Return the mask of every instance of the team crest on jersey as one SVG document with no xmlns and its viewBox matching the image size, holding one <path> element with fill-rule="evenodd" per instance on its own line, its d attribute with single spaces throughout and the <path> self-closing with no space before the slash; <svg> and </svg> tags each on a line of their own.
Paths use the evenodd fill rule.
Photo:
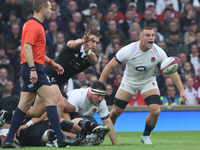
<svg viewBox="0 0 200 150">
<path fill-rule="evenodd" d="M 96 108 L 95 108 L 93 108 L 93 112 L 95 112 L 96 114 L 97 110 Z"/>
<path fill-rule="evenodd" d="M 155 82 L 152 82 L 152 85 L 155 86 Z"/>
<path fill-rule="evenodd" d="M 155 57 L 152 57 L 151 60 L 151 62 L 155 62 Z"/>
</svg>

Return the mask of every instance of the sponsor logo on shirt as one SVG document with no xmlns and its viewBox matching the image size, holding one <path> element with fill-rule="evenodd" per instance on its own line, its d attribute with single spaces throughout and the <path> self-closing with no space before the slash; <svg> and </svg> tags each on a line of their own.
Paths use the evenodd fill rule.
<svg viewBox="0 0 200 150">
<path fill-rule="evenodd" d="M 34 85 L 33 84 L 29 84 L 28 87 L 28 88 L 32 88 Z"/>
</svg>

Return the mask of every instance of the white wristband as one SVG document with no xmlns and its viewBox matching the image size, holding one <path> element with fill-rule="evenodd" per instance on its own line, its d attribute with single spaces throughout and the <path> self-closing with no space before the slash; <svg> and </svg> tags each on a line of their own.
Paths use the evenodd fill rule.
<svg viewBox="0 0 200 150">
<path fill-rule="evenodd" d="M 89 50 L 86 52 L 86 56 L 89 56 L 91 54 L 91 50 Z"/>
<path fill-rule="evenodd" d="M 79 109 L 76 105 L 75 108 L 76 106 L 75 112 L 78 112 L 79 110 Z"/>
<path fill-rule="evenodd" d="M 34 124 L 32 120 L 29 121 L 25 124 L 29 127 L 33 125 Z"/>
</svg>

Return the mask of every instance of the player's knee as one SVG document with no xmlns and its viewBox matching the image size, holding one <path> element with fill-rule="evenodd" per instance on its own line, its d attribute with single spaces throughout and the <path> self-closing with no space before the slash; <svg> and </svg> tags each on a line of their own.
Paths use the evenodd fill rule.
<svg viewBox="0 0 200 150">
<path fill-rule="evenodd" d="M 148 96 L 145 100 L 145 101 L 147 105 L 148 106 L 152 104 L 156 104 L 161 105 L 162 103 L 160 99 L 160 96 L 158 95 L 152 95 Z"/>
</svg>

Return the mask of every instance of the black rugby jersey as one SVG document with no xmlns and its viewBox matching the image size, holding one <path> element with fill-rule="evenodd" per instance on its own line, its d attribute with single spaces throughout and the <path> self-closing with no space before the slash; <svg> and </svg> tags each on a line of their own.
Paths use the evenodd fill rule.
<svg viewBox="0 0 200 150">
<path fill-rule="evenodd" d="M 81 72 L 85 70 L 92 65 L 87 59 L 86 56 L 86 54 L 81 46 L 80 48 L 76 49 L 71 49 L 66 46 L 61 50 L 61 51 L 58 56 L 54 59 L 55 62 L 59 64 L 64 68 L 64 72 L 62 75 L 58 75 L 57 73 L 51 66 L 47 65 L 45 67 L 45 71 L 50 78 L 50 82 L 53 83 L 57 83 L 60 88 L 64 83 L 65 83 L 69 80 L 68 79 Z M 56 80 L 56 82 L 55 82 L 52 80 Z"/>
</svg>

